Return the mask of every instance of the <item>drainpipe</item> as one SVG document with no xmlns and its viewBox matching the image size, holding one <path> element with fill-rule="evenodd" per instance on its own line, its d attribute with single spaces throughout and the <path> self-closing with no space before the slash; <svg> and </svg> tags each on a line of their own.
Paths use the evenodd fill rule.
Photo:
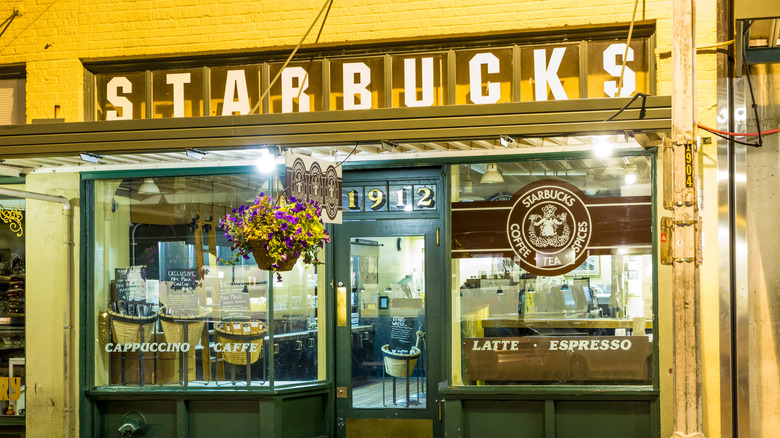
<svg viewBox="0 0 780 438">
<path fill-rule="evenodd" d="M 78 369 L 70 365 L 73 333 L 72 318 L 74 291 L 74 271 L 75 265 L 73 251 L 74 242 L 73 215 L 70 201 L 65 197 L 0 187 L 0 195 L 18 198 L 31 199 L 47 202 L 53 202 L 62 204 L 63 214 L 66 218 L 65 240 L 63 243 L 68 247 L 67 262 L 67 293 L 63 318 L 63 381 L 64 385 L 63 392 L 63 437 L 67 438 L 71 436 L 71 428 L 74 411 L 72 397 L 75 392 L 71 387 L 70 369 Z"/>
</svg>

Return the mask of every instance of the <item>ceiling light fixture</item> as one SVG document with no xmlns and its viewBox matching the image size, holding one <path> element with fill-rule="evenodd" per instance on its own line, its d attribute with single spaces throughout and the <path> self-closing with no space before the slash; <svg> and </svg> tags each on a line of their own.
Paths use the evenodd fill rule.
<svg viewBox="0 0 780 438">
<path fill-rule="evenodd" d="M 145 178 L 138 190 L 138 194 L 145 195 L 153 195 L 160 194 L 159 187 L 155 183 L 153 178 Z"/>
<path fill-rule="evenodd" d="M 634 165 L 630 165 L 626 167 L 626 174 L 624 179 L 626 184 L 630 184 L 628 185 L 634 184 L 637 182 L 638 178 L 636 171 L 636 166 Z"/>
<path fill-rule="evenodd" d="M 484 184 L 503 183 L 504 181 L 503 177 L 498 171 L 496 163 L 491 163 L 487 165 L 487 169 L 485 173 L 481 178 L 480 183 Z"/>
<path fill-rule="evenodd" d="M 268 148 L 264 148 L 259 150 L 260 155 L 257 159 L 255 164 L 257 168 L 261 173 L 268 174 L 272 173 L 276 167 L 275 158 Z"/>
<path fill-rule="evenodd" d="M 507 135 L 502 135 L 498 138 L 502 146 L 507 147 L 511 144 L 515 142 L 515 140 Z"/>
<path fill-rule="evenodd" d="M 188 157 L 196 159 L 201 159 L 206 156 L 208 152 L 202 150 L 191 148 L 187 149 L 185 149 L 185 152 Z"/>
<path fill-rule="evenodd" d="M 601 136 L 594 139 L 594 155 L 598 158 L 606 158 L 611 156 L 613 147 L 608 140 L 606 136 Z"/>
<path fill-rule="evenodd" d="M 104 158 L 104 156 L 102 155 L 87 152 L 83 152 L 79 154 L 81 159 L 81 160 L 92 163 L 97 164 L 100 159 Z"/>
<path fill-rule="evenodd" d="M 466 179 L 464 185 L 463 190 L 459 197 L 459 201 L 463 202 L 478 201 L 485 200 L 473 191 L 473 184 L 470 177 L 471 170 L 469 164 L 467 168 Z"/>
<path fill-rule="evenodd" d="M 586 179 L 585 184 L 581 187 L 584 193 L 589 196 L 595 196 L 598 192 L 602 191 L 607 190 L 607 187 L 597 182 L 590 180 Z"/>
</svg>

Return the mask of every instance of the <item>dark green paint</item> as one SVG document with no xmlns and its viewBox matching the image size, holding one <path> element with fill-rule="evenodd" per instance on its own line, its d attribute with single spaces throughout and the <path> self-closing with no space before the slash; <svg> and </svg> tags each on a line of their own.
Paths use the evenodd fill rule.
<svg viewBox="0 0 780 438">
<path fill-rule="evenodd" d="M 82 351 L 80 355 L 81 437 L 116 433 L 117 422 L 127 411 L 138 410 L 144 412 L 154 409 L 152 419 L 170 425 L 170 430 L 157 424 L 149 429 L 179 437 L 202 436 L 193 428 L 225 411 L 220 406 L 230 407 L 233 418 L 216 431 L 222 436 L 228 431 L 239 433 L 250 423 L 256 436 L 302 436 L 332 435 L 336 429 L 337 407 L 333 380 L 274 388 L 192 388 L 150 387 L 142 389 L 108 387 L 92 388 L 94 372 L 93 320 L 94 306 L 93 288 L 94 232 L 94 180 L 127 177 L 233 174 L 254 173 L 254 166 L 173 169 L 114 172 L 95 172 L 82 174 L 81 197 L 81 268 L 80 285 L 83 305 L 80 317 Z M 568 434 L 583 431 L 582 425 L 589 421 L 619 425 L 629 422 L 644 425 L 645 436 L 658 437 L 660 432 L 658 376 L 658 337 L 654 335 L 655 369 L 652 386 L 480 386 L 450 387 L 441 385 L 443 423 L 438 422 L 437 394 L 432 390 L 428 398 L 429 410 L 436 428 L 448 437 L 480 436 L 480 425 L 488 423 L 493 416 L 508 415 L 498 423 L 514 424 L 524 417 L 528 436 L 534 436 L 539 420 L 548 436 L 578 436 Z M 428 306 L 429 329 L 435 325 L 448 328 L 451 316 L 446 309 L 450 308 L 449 252 L 451 243 L 446 231 L 450 224 L 450 215 L 437 210 L 419 215 L 421 221 L 434 221 L 441 230 L 441 247 L 435 247 L 435 233 L 425 246 L 441 252 L 438 272 L 428 271 L 444 286 L 438 313 Z M 440 208 L 449 204 L 449 174 L 446 164 L 481 162 L 485 157 L 473 157 L 466 159 L 423 159 L 411 163 L 407 161 L 380 161 L 355 165 L 345 164 L 346 171 L 381 165 L 387 169 L 375 174 L 390 178 L 399 174 L 392 167 L 415 165 L 421 176 L 441 178 L 438 195 Z M 452 333 L 440 331 L 438 335 L 442 342 L 429 346 L 429 356 L 448 364 L 435 372 L 430 361 L 429 390 L 445 377 L 452 364 L 444 346 L 450 345 Z M 566 154 L 547 153 L 519 156 L 509 154 L 489 159 L 500 161 L 583 158 L 585 152 Z M 336 376 L 335 383 L 340 386 L 351 386 L 351 381 L 338 376 L 349 376 L 349 365 L 329 358 L 326 365 L 328 376 Z M 338 338 L 340 332 L 335 329 L 335 301 L 326 299 L 326 333 Z M 349 357 L 349 342 L 328 342 L 327 358 Z M 658 327 L 657 268 L 654 264 L 653 291 L 654 327 Z M 370 410 L 354 411 L 356 418 L 369 418 L 377 413 Z M 655 172 L 656 152 L 637 151 L 622 155 L 651 155 Z M 620 436 L 621 428 L 609 426 L 603 436 Z M 301 425 L 294 420 L 303 416 L 317 419 L 313 424 Z M 361 172 L 346 172 L 344 181 L 359 180 Z M 328 260 L 335 260 L 336 244 L 327 246 Z M 336 297 L 328 275 L 326 290 L 330 297 Z M 328 226 L 335 237 L 343 226 Z M 533 417 L 537 405 L 542 407 L 540 417 Z M 653 239 L 653 255 L 657 258 L 657 244 Z M 424 168 L 436 164 L 445 164 L 444 168 Z M 653 217 L 657 220 L 658 210 L 654 202 Z M 652 184 L 654 194 L 658 184 L 654 178 Z M 524 407 L 506 411 L 505 406 Z M 516 436 L 520 429 L 514 428 L 510 433 Z M 414 410 L 407 410 L 411 418 L 415 416 Z M 433 218 L 438 214 L 443 215 L 438 222 Z M 401 216 L 389 216 L 385 219 L 397 219 Z"/>
<path fill-rule="evenodd" d="M 544 436 L 547 438 L 556 438 L 555 420 L 556 422 L 555 413 L 555 402 L 551 400 L 544 400 Z"/>
<path fill-rule="evenodd" d="M 486 432 L 495 437 L 537 438 L 545 436 L 545 402 L 517 401 L 490 402 L 484 401 L 468 401 L 463 403 L 463 425 L 464 436 L 472 437 L 486 436 Z"/>
<path fill-rule="evenodd" d="M 176 438 L 187 438 L 189 435 L 189 412 L 187 404 L 184 400 L 177 400 L 176 403 L 177 416 L 176 431 Z"/>
<path fill-rule="evenodd" d="M 650 412 L 650 403 L 641 401 L 592 401 L 587 403 L 571 401 L 560 401 L 555 403 L 555 438 L 581 438 L 585 436 L 597 436 L 603 438 L 651 438 Z"/>
</svg>

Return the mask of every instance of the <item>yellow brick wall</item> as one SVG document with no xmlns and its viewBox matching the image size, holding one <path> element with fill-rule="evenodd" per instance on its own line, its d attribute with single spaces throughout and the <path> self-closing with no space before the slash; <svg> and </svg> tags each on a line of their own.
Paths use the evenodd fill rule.
<svg viewBox="0 0 780 438">
<path fill-rule="evenodd" d="M 0 65 L 18 63 L 27 64 L 27 119 L 52 118 L 55 105 L 60 105 L 63 117 L 69 122 L 84 120 L 84 85 L 81 60 L 132 57 L 158 57 L 200 53 L 233 52 L 271 48 L 291 48 L 295 46 L 322 6 L 325 0 L 78 0 L 10 0 L 0 6 L 0 19 L 8 16 L 15 4 L 24 14 L 15 20 L 0 40 Z M 628 0 L 603 0 L 599 2 L 576 0 L 446 0 L 352 0 L 334 2 L 321 37 L 322 43 L 331 43 L 536 29 L 629 22 L 635 4 Z M 705 262 L 702 268 L 703 363 L 705 435 L 709 437 L 719 437 L 717 278 L 716 155 L 713 146 L 705 149 Z M 662 437 L 671 436 L 671 336 L 670 277 L 662 267 L 659 280 L 661 353 Z M 712 53 L 697 56 L 697 75 L 699 118 L 702 123 L 714 127 L 716 95 L 715 57 Z M 671 1 L 643 0 L 638 3 L 637 20 L 657 20 L 657 46 L 664 51 L 671 46 Z M 703 45 L 715 43 L 715 0 L 698 1 L 697 44 Z M 670 57 L 661 55 L 658 60 L 658 93 L 671 95 Z M 317 27 L 306 43 L 313 42 Z"/>
</svg>

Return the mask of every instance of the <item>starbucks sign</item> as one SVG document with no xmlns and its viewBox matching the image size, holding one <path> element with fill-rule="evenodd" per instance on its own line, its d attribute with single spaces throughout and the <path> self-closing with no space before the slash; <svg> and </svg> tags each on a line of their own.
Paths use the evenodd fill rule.
<svg viewBox="0 0 780 438">
<path fill-rule="evenodd" d="M 549 276 L 564 274 L 573 270 L 584 262 L 588 255 L 587 248 L 591 239 L 593 226 L 590 213 L 584 200 L 586 196 L 573 185 L 560 180 L 541 180 L 528 185 L 519 190 L 512 198 L 513 204 L 509 213 L 506 227 L 507 237 L 523 269 L 535 274 Z"/>
</svg>

